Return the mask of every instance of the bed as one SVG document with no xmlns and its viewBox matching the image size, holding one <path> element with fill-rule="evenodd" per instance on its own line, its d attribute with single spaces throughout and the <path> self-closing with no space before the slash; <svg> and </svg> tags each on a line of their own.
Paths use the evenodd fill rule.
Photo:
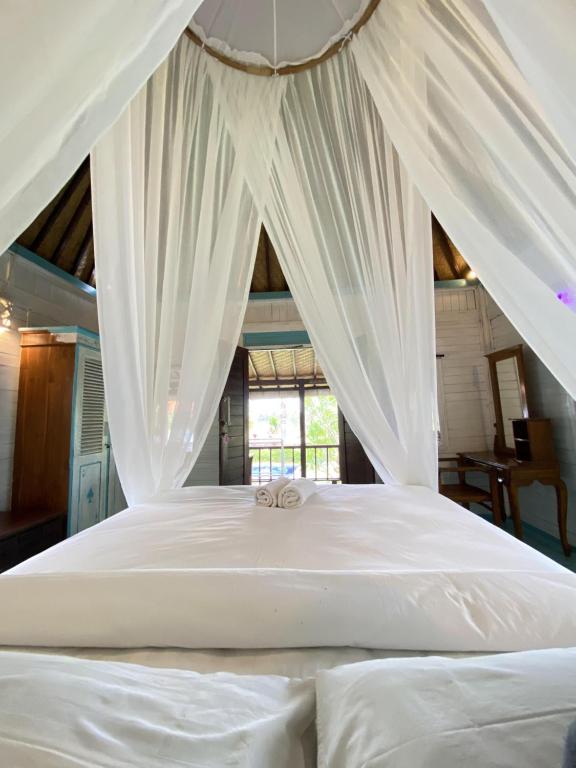
<svg viewBox="0 0 576 768">
<path fill-rule="evenodd" d="M 358 662 L 378 662 L 382 659 L 423 656 L 439 652 L 446 657 L 576 646 L 576 576 L 487 522 L 425 488 L 378 486 L 325 486 L 297 510 L 257 507 L 253 489 L 245 487 L 181 489 L 152 504 L 131 508 L 17 566 L 0 577 L 0 599 L 4 620 L 0 626 L 0 646 L 27 654 L 28 660 L 63 655 L 71 664 L 87 659 L 104 664 L 129 662 L 144 671 L 159 668 L 211 675 L 231 674 L 311 681 L 319 672 Z M 315 763 L 310 728 L 298 734 L 307 766 Z"/>
<path fill-rule="evenodd" d="M 325 486 L 303 506 L 293 511 L 255 506 L 253 489 L 247 487 L 182 489 L 153 504 L 132 508 L 60 544 L 7 572 L 0 580 L 0 599 L 6 619 L 0 626 L 0 644 L 13 645 L 144 648 L 243 649 L 342 647 L 387 650 L 478 652 L 576 646 L 576 576 L 499 529 L 423 487 L 366 486 Z"/>
</svg>

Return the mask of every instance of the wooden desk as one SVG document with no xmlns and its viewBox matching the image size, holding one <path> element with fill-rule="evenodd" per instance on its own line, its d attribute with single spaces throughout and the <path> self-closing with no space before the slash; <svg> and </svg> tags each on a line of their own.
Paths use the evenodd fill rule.
<svg viewBox="0 0 576 768">
<path fill-rule="evenodd" d="M 570 556 L 571 550 L 567 535 L 567 490 L 564 482 L 560 476 L 560 468 L 557 461 L 521 461 L 511 456 L 498 455 L 493 452 L 459 453 L 460 460 L 465 464 L 487 466 L 495 470 L 498 475 L 500 494 L 502 494 L 502 486 L 506 487 L 508 495 L 510 510 L 513 520 L 516 538 L 523 539 L 523 533 L 518 498 L 518 488 L 528 486 L 537 481 L 544 485 L 551 485 L 556 489 L 558 523 L 561 543 L 565 554 Z M 500 503 L 501 509 L 505 510 L 502 497 Z"/>
</svg>

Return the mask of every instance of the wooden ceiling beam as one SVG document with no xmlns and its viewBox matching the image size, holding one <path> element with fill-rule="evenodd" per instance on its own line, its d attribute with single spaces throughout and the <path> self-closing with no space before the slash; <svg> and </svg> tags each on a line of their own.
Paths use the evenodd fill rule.
<svg viewBox="0 0 576 768">
<path fill-rule="evenodd" d="M 272 350 L 268 350 L 268 353 L 270 362 L 273 372 L 275 378 L 277 378 L 277 371 L 273 356 L 273 354 Z"/>
<path fill-rule="evenodd" d="M 61 257 L 65 253 L 74 231 L 91 200 L 91 187 L 89 183 L 76 209 L 72 215 L 61 236 L 51 257 L 50 261 L 57 265 Z"/>
<path fill-rule="evenodd" d="M 297 379 L 289 378 L 270 379 L 268 378 L 261 378 L 257 380 L 253 379 L 249 381 L 249 385 L 252 389 L 258 387 L 262 389 L 268 388 L 272 389 L 280 387 L 289 388 L 298 388 L 301 382 L 305 387 L 314 388 L 314 387 L 325 388 L 329 386 L 324 378 L 319 378 L 315 380 L 301 377 Z"/>
<path fill-rule="evenodd" d="M 36 252 L 47 236 L 60 215 L 64 210 L 72 197 L 82 182 L 86 174 L 89 173 L 89 167 L 88 158 L 86 158 L 74 174 L 63 191 L 44 223 L 30 245 L 30 250 Z M 91 187 L 89 183 L 88 189 Z"/>
<path fill-rule="evenodd" d="M 93 245 L 93 236 L 92 221 L 90 221 L 85 234 L 79 247 L 73 263 L 71 271 L 74 276 L 78 277 L 86 271 L 87 263 L 88 258 Z"/>
<path fill-rule="evenodd" d="M 269 240 L 267 234 L 263 228 L 264 244 L 265 261 L 266 271 L 266 277 L 267 285 L 266 289 L 269 293 L 273 290 L 272 283 L 271 270 L 270 245 Z"/>
</svg>

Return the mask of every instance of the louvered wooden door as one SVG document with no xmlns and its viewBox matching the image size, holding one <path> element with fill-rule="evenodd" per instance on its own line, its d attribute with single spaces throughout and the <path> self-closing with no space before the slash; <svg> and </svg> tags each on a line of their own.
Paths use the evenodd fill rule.
<svg viewBox="0 0 576 768">
<path fill-rule="evenodd" d="M 248 401 L 249 391 L 248 368 L 248 350 L 238 346 L 232 363 L 228 379 L 224 389 L 223 396 L 220 406 L 219 421 L 220 449 L 220 485 L 233 485 L 250 484 L 248 453 Z"/>
<path fill-rule="evenodd" d="M 72 535 L 106 518 L 107 500 L 107 454 L 104 438 L 105 405 L 101 358 L 99 352 L 79 344 L 76 349 L 75 395 L 72 444 L 73 454 L 71 465 L 70 497 L 68 523 L 68 534 Z"/>
<path fill-rule="evenodd" d="M 340 454 L 340 474 L 343 483 L 354 484 L 372 484 L 378 481 L 375 471 L 362 445 L 346 421 L 341 411 L 339 409 Z"/>
</svg>

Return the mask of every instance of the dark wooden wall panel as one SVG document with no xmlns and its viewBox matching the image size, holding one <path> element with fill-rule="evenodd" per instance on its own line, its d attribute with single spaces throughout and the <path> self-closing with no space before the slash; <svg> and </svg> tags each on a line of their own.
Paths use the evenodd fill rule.
<svg viewBox="0 0 576 768">
<path fill-rule="evenodd" d="M 230 400 L 230 424 L 226 426 L 222 423 L 226 416 L 223 405 L 220 410 L 220 485 L 241 485 L 249 482 L 248 459 L 248 403 L 249 391 L 248 350 L 239 346 L 234 357 L 228 379 L 224 390 L 222 404 L 228 396 Z"/>
<path fill-rule="evenodd" d="M 341 478 L 343 483 L 359 484 L 371 484 L 376 482 L 376 473 L 360 442 L 346 421 L 341 411 L 339 411 L 340 451 L 340 470 Z"/>
</svg>

